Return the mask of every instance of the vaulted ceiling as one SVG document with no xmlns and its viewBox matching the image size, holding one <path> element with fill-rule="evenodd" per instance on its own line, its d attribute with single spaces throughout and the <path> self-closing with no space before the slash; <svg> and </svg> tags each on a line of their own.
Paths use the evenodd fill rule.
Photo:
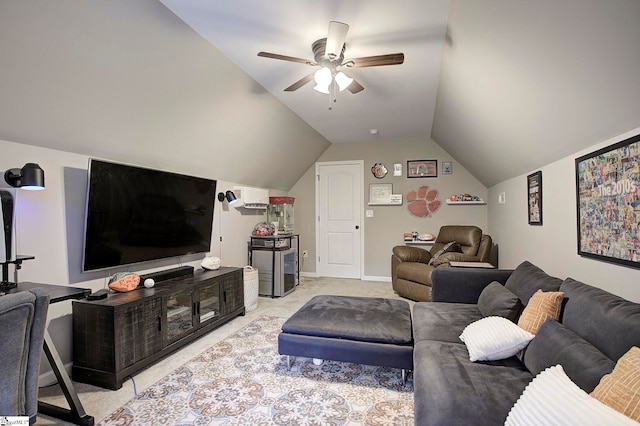
<svg viewBox="0 0 640 426">
<path fill-rule="evenodd" d="M 205 175 L 214 167 L 223 179 L 288 190 L 330 143 L 362 143 L 365 150 L 368 141 L 434 140 L 488 187 L 640 126 L 640 2 L 633 0 L 584 1 L 466 0 L 286 0 L 270 1 L 149 0 L 97 2 L 58 0 L 54 2 L 0 0 L 0 139 Z M 282 90 L 314 70 L 309 65 L 257 57 L 259 50 L 313 60 L 311 44 L 326 35 L 330 19 L 348 23 L 347 58 L 404 52 L 403 65 L 348 69 L 348 73 L 366 88 L 359 93 L 340 92 L 331 112 L 328 97 L 314 91 L 312 82 L 291 93 Z M 266 158 L 272 161 L 259 175 Z"/>
</svg>

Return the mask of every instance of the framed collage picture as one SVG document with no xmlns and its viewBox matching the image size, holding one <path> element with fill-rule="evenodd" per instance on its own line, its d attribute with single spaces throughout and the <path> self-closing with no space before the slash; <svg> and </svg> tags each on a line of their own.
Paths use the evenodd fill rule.
<svg viewBox="0 0 640 426">
<path fill-rule="evenodd" d="M 625 265 L 636 268 L 640 267 L 640 134 L 630 138 L 575 159 L 577 213 L 578 254 L 582 256 Z"/>
</svg>

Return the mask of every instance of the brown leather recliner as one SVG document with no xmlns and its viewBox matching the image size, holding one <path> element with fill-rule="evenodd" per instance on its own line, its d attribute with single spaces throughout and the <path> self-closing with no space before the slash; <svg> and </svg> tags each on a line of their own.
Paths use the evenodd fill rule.
<svg viewBox="0 0 640 426">
<path fill-rule="evenodd" d="M 394 291 L 403 297 L 417 301 L 431 301 L 431 272 L 437 267 L 448 267 L 450 261 L 478 262 L 489 262 L 492 248 L 492 240 L 490 236 L 482 233 L 481 229 L 475 226 L 456 226 L 449 225 L 441 227 L 437 237 L 430 251 L 414 246 L 397 246 L 393 248 L 391 263 L 392 286 Z M 431 260 L 450 242 L 458 243 L 460 252 L 450 251 L 441 254 L 430 264 Z M 456 249 L 456 244 L 451 248 Z"/>
</svg>

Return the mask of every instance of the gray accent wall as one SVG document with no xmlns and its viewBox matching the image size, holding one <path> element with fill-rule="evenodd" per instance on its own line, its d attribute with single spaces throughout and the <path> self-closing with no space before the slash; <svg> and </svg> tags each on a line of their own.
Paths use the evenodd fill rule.
<svg viewBox="0 0 640 426">
<path fill-rule="evenodd" d="M 486 205 L 463 206 L 446 205 L 445 200 L 453 194 L 468 193 L 486 199 L 488 192 L 486 188 L 437 144 L 431 140 L 414 140 L 410 141 L 383 141 L 364 144 L 332 144 L 317 162 L 330 161 L 364 160 L 364 194 L 363 217 L 366 210 L 372 210 L 374 215 L 370 218 L 364 217 L 362 232 L 364 240 L 364 257 L 363 278 L 386 280 L 390 280 L 390 257 L 393 246 L 403 244 L 403 233 L 415 231 L 436 234 L 441 226 L 452 224 L 477 225 L 485 231 L 488 227 L 488 209 Z M 316 273 L 315 206 L 315 167 L 311 167 L 291 189 L 288 194 L 295 197 L 295 217 L 296 231 L 300 233 L 301 248 L 309 251 L 309 257 L 303 265 L 303 272 L 311 274 Z M 409 192 L 425 185 L 439 192 L 438 199 L 443 204 L 431 217 L 421 218 L 412 215 L 408 212 L 406 197 Z M 403 194 L 403 204 L 399 206 L 368 206 L 370 183 L 392 183 L 394 194 Z M 406 172 L 407 160 L 426 160 L 433 159 L 438 160 L 438 178 L 407 178 Z M 371 167 L 378 162 L 383 162 L 389 171 L 383 179 L 377 179 L 371 172 Z M 442 175 L 442 161 L 453 161 L 453 175 Z M 399 177 L 393 176 L 393 166 L 396 162 L 402 164 L 403 174 Z"/>
</svg>

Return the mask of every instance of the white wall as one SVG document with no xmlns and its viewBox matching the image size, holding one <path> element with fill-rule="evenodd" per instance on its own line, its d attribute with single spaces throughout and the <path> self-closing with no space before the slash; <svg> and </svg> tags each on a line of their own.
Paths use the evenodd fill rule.
<svg viewBox="0 0 640 426">
<path fill-rule="evenodd" d="M 577 251 L 577 224 L 575 174 L 575 159 L 589 153 L 640 133 L 640 127 L 626 133 L 596 144 L 587 150 L 581 151 L 523 175 L 500 183 L 489 189 L 489 230 L 499 247 L 500 265 L 505 268 L 514 268 L 524 260 L 528 260 L 542 268 L 549 274 L 562 278 L 571 277 L 594 286 L 599 287 L 633 301 L 640 302 L 640 270 L 578 256 Z M 528 226 L 527 211 L 527 174 L 542 170 L 543 204 L 543 226 Z M 502 205 L 498 204 L 498 194 L 505 192 L 506 204 Z"/>
<path fill-rule="evenodd" d="M 105 287 L 110 275 L 124 269 L 115 269 L 84 274 L 80 272 L 86 185 L 88 160 L 87 156 L 58 151 L 0 140 L 0 171 L 21 167 L 28 162 L 38 163 L 44 169 L 46 188 L 42 191 L 16 191 L 16 226 L 17 254 L 34 255 L 36 259 L 24 262 L 19 273 L 19 281 L 26 281 L 88 288 L 95 290 Z M 240 266 L 247 265 L 247 242 L 255 224 L 266 220 L 266 211 L 229 207 L 227 203 L 215 202 L 211 255 L 220 257 L 223 265 Z M 48 329 L 63 361 L 68 364 L 72 358 L 72 338 L 71 301 L 50 305 L 48 320 Z M 146 273 L 178 266 L 182 264 L 198 267 L 204 255 L 200 254 L 162 261 L 144 263 L 127 269 L 139 273 Z M 225 191 L 243 183 L 217 181 L 217 191 Z M 283 195 L 282 191 L 270 190 L 270 195 Z M 203 177 L 216 179 L 214 169 L 212 175 Z M 3 178 L 0 187 L 8 187 Z M 42 370 L 46 372 L 48 366 L 43 362 Z"/>
</svg>

